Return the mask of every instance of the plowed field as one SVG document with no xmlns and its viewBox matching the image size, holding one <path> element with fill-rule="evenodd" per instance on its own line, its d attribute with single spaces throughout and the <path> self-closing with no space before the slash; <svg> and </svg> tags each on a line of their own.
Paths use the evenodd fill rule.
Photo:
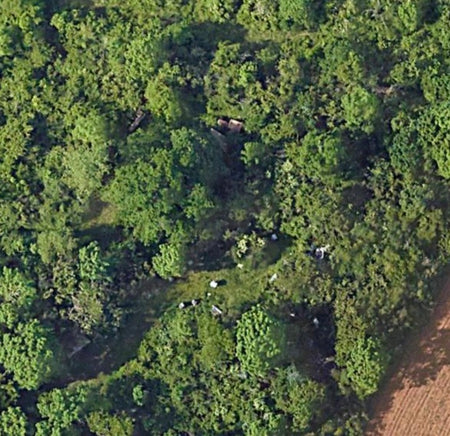
<svg viewBox="0 0 450 436">
<path fill-rule="evenodd" d="M 448 280 L 433 312 L 430 321 L 423 330 L 406 345 L 406 349 L 398 370 L 381 391 L 375 402 L 373 417 L 366 432 L 367 436 L 381 435 L 386 436 L 450 436 L 450 280 Z"/>
</svg>

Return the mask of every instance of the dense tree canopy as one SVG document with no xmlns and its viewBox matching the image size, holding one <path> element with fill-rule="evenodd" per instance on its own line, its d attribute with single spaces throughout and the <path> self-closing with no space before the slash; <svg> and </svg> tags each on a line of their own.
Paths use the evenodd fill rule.
<svg viewBox="0 0 450 436">
<path fill-rule="evenodd" d="M 445 270 L 450 258 L 449 210 L 450 150 L 449 96 L 450 10 L 447 0 L 140 0 L 19 0 L 0 0 L 0 433 L 52 435 L 79 434 L 118 435 L 232 434 L 259 435 L 298 434 L 362 434 L 368 404 L 409 333 L 433 303 L 435 279 Z"/>
</svg>

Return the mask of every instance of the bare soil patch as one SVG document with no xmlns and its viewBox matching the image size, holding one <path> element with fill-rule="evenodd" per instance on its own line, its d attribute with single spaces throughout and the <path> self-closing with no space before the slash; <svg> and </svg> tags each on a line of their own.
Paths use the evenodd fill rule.
<svg viewBox="0 0 450 436">
<path fill-rule="evenodd" d="M 439 297 L 429 322 L 418 335 L 412 338 L 405 348 L 404 354 L 399 365 L 399 369 L 385 385 L 375 400 L 373 418 L 370 422 L 366 431 L 366 436 L 446 436 L 450 435 L 450 279 L 448 279 Z"/>
</svg>

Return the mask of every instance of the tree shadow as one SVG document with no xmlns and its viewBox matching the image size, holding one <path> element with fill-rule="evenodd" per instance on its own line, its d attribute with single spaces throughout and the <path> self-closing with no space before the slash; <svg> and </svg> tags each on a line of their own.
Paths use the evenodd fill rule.
<svg viewBox="0 0 450 436">
<path fill-rule="evenodd" d="M 199 77 L 205 75 L 209 69 L 214 56 L 220 42 L 225 42 L 238 43 L 244 41 L 247 32 L 245 28 L 235 23 L 221 23 L 205 21 L 206 22 L 194 22 L 185 26 L 180 30 L 166 38 L 165 43 L 167 52 L 170 53 L 169 60 L 172 63 L 179 63 L 187 65 L 195 66 L 195 72 Z"/>
<path fill-rule="evenodd" d="M 450 329 L 437 330 L 431 338 L 427 338 L 421 342 L 418 354 L 411 356 L 414 360 L 414 365 L 406 370 L 404 374 L 405 381 L 412 386 L 418 387 L 426 384 L 436 379 L 438 374 L 444 366 L 450 365 Z"/>
<path fill-rule="evenodd" d="M 80 243 L 88 243 L 92 241 L 97 241 L 102 249 L 106 249 L 111 243 L 120 241 L 123 237 L 122 229 L 120 227 L 116 226 L 101 224 L 85 229 L 79 230 L 74 232 L 75 236 L 80 239 Z"/>
<path fill-rule="evenodd" d="M 385 434 L 386 430 L 385 417 L 391 412 L 396 392 L 408 388 L 416 388 L 430 384 L 434 382 L 444 367 L 450 365 L 450 329 L 447 322 L 450 312 L 450 281 L 448 281 L 443 292 L 438 299 L 434 310 L 429 319 L 412 333 L 404 348 L 399 362 L 392 367 L 379 394 L 374 399 L 371 412 L 373 418 L 366 430 L 366 434 L 372 436 Z"/>
<path fill-rule="evenodd" d="M 60 12 L 66 10 L 85 8 L 94 8 L 94 0 L 56 0 L 52 2 L 42 2 L 53 12 Z"/>
</svg>

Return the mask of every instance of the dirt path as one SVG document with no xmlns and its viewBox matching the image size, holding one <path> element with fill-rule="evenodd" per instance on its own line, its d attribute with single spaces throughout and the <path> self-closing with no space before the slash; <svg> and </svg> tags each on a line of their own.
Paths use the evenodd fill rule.
<svg viewBox="0 0 450 436">
<path fill-rule="evenodd" d="M 420 335 L 412 339 L 407 345 L 399 369 L 381 391 L 375 403 L 373 417 L 366 431 L 367 436 L 381 435 L 386 436 L 450 436 L 450 279 L 448 279 L 439 298 L 430 320 Z"/>
</svg>

